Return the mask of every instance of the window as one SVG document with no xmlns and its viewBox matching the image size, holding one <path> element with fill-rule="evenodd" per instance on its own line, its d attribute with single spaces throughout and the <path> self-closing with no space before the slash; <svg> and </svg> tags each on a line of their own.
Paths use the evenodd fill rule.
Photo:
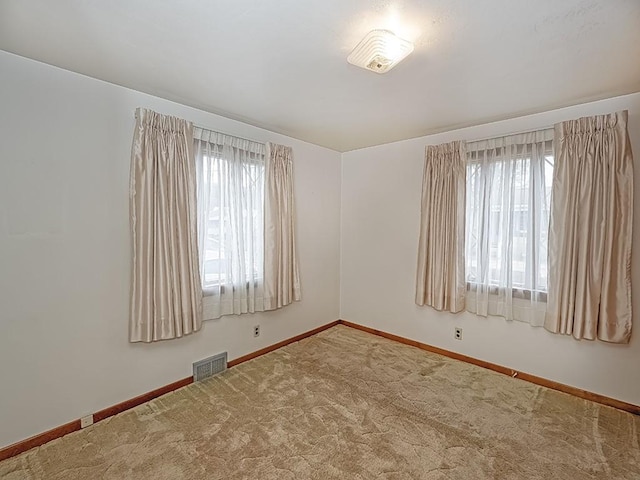
<svg viewBox="0 0 640 480">
<path fill-rule="evenodd" d="M 243 313 L 263 310 L 263 284 L 264 214 L 263 203 L 265 158 L 264 145 L 241 139 L 203 130 L 196 129 L 195 134 L 197 184 L 198 188 L 198 231 L 201 281 L 205 299 L 205 318 L 216 318 L 222 315 Z"/>
<path fill-rule="evenodd" d="M 547 289 L 547 257 L 549 214 L 553 167 L 552 129 L 479 142 L 468 143 L 467 150 L 465 268 L 469 294 L 468 309 L 482 315 L 492 314 L 539 324 L 543 319 L 543 308 L 536 308 L 536 304 L 545 302 Z"/>
<path fill-rule="evenodd" d="M 242 285 L 249 282 L 255 283 L 263 277 L 262 246 L 263 219 L 262 196 L 264 177 L 264 161 L 252 155 L 238 165 L 218 156 L 203 155 L 201 159 L 204 195 L 203 199 L 206 204 L 201 207 L 203 218 L 202 278 L 202 286 L 206 294 L 225 284 Z"/>
</svg>

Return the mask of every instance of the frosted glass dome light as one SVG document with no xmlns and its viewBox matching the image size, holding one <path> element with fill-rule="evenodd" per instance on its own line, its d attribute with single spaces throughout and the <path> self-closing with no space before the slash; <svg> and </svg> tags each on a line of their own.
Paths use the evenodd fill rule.
<svg viewBox="0 0 640 480">
<path fill-rule="evenodd" d="M 390 31 L 386 30 L 373 30 L 366 35 L 358 44 L 350 54 L 346 60 L 351 64 L 381 74 L 389 71 L 413 51 L 414 47 L 412 43 L 398 37 Z"/>
</svg>

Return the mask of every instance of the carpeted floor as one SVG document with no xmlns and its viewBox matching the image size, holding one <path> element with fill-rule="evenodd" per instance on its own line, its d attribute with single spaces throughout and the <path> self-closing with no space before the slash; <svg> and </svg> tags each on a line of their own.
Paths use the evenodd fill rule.
<svg viewBox="0 0 640 480">
<path fill-rule="evenodd" d="M 95 425 L 0 463 L 0 479 L 150 479 L 154 480 L 199 479 L 468 479 L 472 480 L 493 479 L 640 479 L 640 417 L 609 408 L 339 325 L 307 339 L 238 366 L 213 379 L 184 388 Z"/>
</svg>

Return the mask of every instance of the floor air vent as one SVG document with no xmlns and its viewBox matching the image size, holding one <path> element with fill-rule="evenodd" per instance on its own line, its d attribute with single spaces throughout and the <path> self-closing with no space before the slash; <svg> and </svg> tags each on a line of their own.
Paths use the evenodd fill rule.
<svg viewBox="0 0 640 480">
<path fill-rule="evenodd" d="M 193 376 L 194 382 L 201 381 L 220 373 L 227 369 L 227 352 L 224 352 L 193 363 Z"/>
</svg>

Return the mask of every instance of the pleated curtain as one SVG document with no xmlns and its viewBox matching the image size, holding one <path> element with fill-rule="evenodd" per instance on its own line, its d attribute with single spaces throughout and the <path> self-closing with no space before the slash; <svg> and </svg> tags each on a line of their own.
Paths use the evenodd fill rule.
<svg viewBox="0 0 640 480">
<path fill-rule="evenodd" d="M 419 305 L 427 305 L 442 311 L 459 312 L 465 308 L 465 268 L 464 263 L 465 197 L 465 171 L 466 159 L 464 142 L 457 141 L 446 144 L 426 147 L 422 186 L 421 215 L 417 270 L 415 303 Z"/>
<path fill-rule="evenodd" d="M 617 343 L 628 343 L 632 327 L 631 284 L 631 255 L 633 204 L 633 161 L 627 126 L 627 111 L 612 114 L 581 118 L 555 125 L 555 164 L 553 186 L 553 199 L 549 240 L 549 296 L 544 328 L 556 333 L 571 335 L 578 339 L 596 339 Z"/>
<path fill-rule="evenodd" d="M 130 185 L 130 216 L 133 248 L 130 314 L 130 342 L 149 342 L 179 337 L 200 330 L 202 322 L 202 302 L 197 245 L 197 216 L 192 124 L 176 117 L 164 116 L 146 109 L 136 109 L 136 123 L 131 158 Z"/>
<path fill-rule="evenodd" d="M 298 262 L 296 249 L 294 192 L 293 175 L 293 156 L 292 149 L 286 146 L 268 143 L 267 150 L 265 172 L 264 231 L 264 305 L 266 310 L 277 309 L 301 299 L 301 293 Z"/>
</svg>

